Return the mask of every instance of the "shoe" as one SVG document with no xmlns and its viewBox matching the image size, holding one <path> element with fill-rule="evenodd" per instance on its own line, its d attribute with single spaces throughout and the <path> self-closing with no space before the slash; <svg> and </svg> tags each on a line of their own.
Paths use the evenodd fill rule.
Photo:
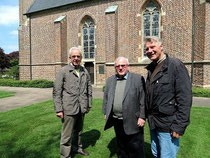
<svg viewBox="0 0 210 158">
<path fill-rule="evenodd" d="M 80 149 L 79 151 L 78 149 L 78 154 L 85 156 L 88 156 L 90 154 L 82 149 Z"/>
</svg>

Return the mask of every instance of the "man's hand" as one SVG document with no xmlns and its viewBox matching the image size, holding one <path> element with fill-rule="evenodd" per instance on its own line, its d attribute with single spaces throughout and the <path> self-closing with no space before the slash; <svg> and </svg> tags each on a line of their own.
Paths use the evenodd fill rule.
<svg viewBox="0 0 210 158">
<path fill-rule="evenodd" d="M 139 127 L 143 127 L 145 123 L 145 120 L 140 118 L 138 118 L 138 120 L 137 124 Z"/>
<path fill-rule="evenodd" d="M 173 138 L 180 138 L 181 136 L 181 135 L 174 131 L 171 133 L 171 134 Z"/>
<path fill-rule="evenodd" d="M 59 118 L 63 119 L 63 112 L 59 112 L 55 114 L 58 116 L 56 117 L 61 117 Z"/>
</svg>

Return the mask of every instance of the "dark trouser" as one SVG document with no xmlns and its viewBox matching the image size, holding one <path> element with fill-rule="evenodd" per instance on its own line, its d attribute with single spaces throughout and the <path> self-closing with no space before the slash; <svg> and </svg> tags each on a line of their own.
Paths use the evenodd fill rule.
<svg viewBox="0 0 210 158">
<path fill-rule="evenodd" d="M 61 154 L 61 158 L 65 158 L 69 156 L 70 156 L 71 151 L 72 147 L 73 139 L 77 140 L 76 141 L 74 145 L 76 146 L 77 150 L 82 148 L 81 136 L 83 127 L 84 114 L 78 114 L 76 115 L 70 116 L 64 115 L 62 131 L 61 136 L 60 146 Z"/>
<path fill-rule="evenodd" d="M 121 158 L 144 158 L 144 134 L 140 132 L 135 134 L 129 135 L 126 134 L 123 127 L 123 120 L 116 119 L 112 119 L 114 120 L 114 128 L 116 136 L 117 142 L 119 148 L 119 152 L 118 157 Z"/>
</svg>

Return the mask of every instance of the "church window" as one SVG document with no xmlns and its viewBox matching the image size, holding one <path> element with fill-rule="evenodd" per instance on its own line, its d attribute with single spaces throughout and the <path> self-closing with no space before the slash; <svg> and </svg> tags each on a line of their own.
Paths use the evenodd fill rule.
<svg viewBox="0 0 210 158">
<path fill-rule="evenodd" d="M 82 41 L 84 53 L 84 58 L 87 59 L 91 59 L 95 57 L 95 29 L 93 21 L 89 18 L 87 18 L 84 23 L 82 29 Z"/>
<path fill-rule="evenodd" d="M 158 5 L 153 1 L 149 1 L 146 6 L 143 12 L 143 37 L 150 36 L 156 36 L 160 37 L 160 9 Z M 145 53 L 144 51 L 144 56 L 146 56 Z"/>
</svg>

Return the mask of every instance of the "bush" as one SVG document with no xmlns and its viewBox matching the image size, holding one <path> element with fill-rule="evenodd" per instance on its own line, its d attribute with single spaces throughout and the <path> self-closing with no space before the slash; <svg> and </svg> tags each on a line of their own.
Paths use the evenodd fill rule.
<svg viewBox="0 0 210 158">
<path fill-rule="evenodd" d="M 18 59 L 14 59 L 10 61 L 10 65 L 11 65 L 10 69 L 8 73 L 11 79 L 15 79 L 18 80 L 19 78 L 19 63 Z"/>
<path fill-rule="evenodd" d="M 18 59 L 14 59 L 10 61 L 10 67 L 1 72 L 0 77 L 0 78 L 5 79 L 13 79 L 18 80 L 19 78 L 19 63 Z"/>
<path fill-rule="evenodd" d="M 210 89 L 198 88 L 193 87 L 192 90 L 193 96 L 198 97 L 206 97 L 210 98 Z"/>
<path fill-rule="evenodd" d="M 27 87 L 42 88 L 48 88 L 53 87 L 53 81 L 43 80 L 45 79 L 33 80 L 20 80 L 4 79 L 0 79 L 0 86 L 18 87 Z"/>
<path fill-rule="evenodd" d="M 17 80 L 19 79 L 19 66 L 17 65 L 12 67 L 11 67 L 8 73 L 10 77 L 11 78 Z"/>
</svg>

